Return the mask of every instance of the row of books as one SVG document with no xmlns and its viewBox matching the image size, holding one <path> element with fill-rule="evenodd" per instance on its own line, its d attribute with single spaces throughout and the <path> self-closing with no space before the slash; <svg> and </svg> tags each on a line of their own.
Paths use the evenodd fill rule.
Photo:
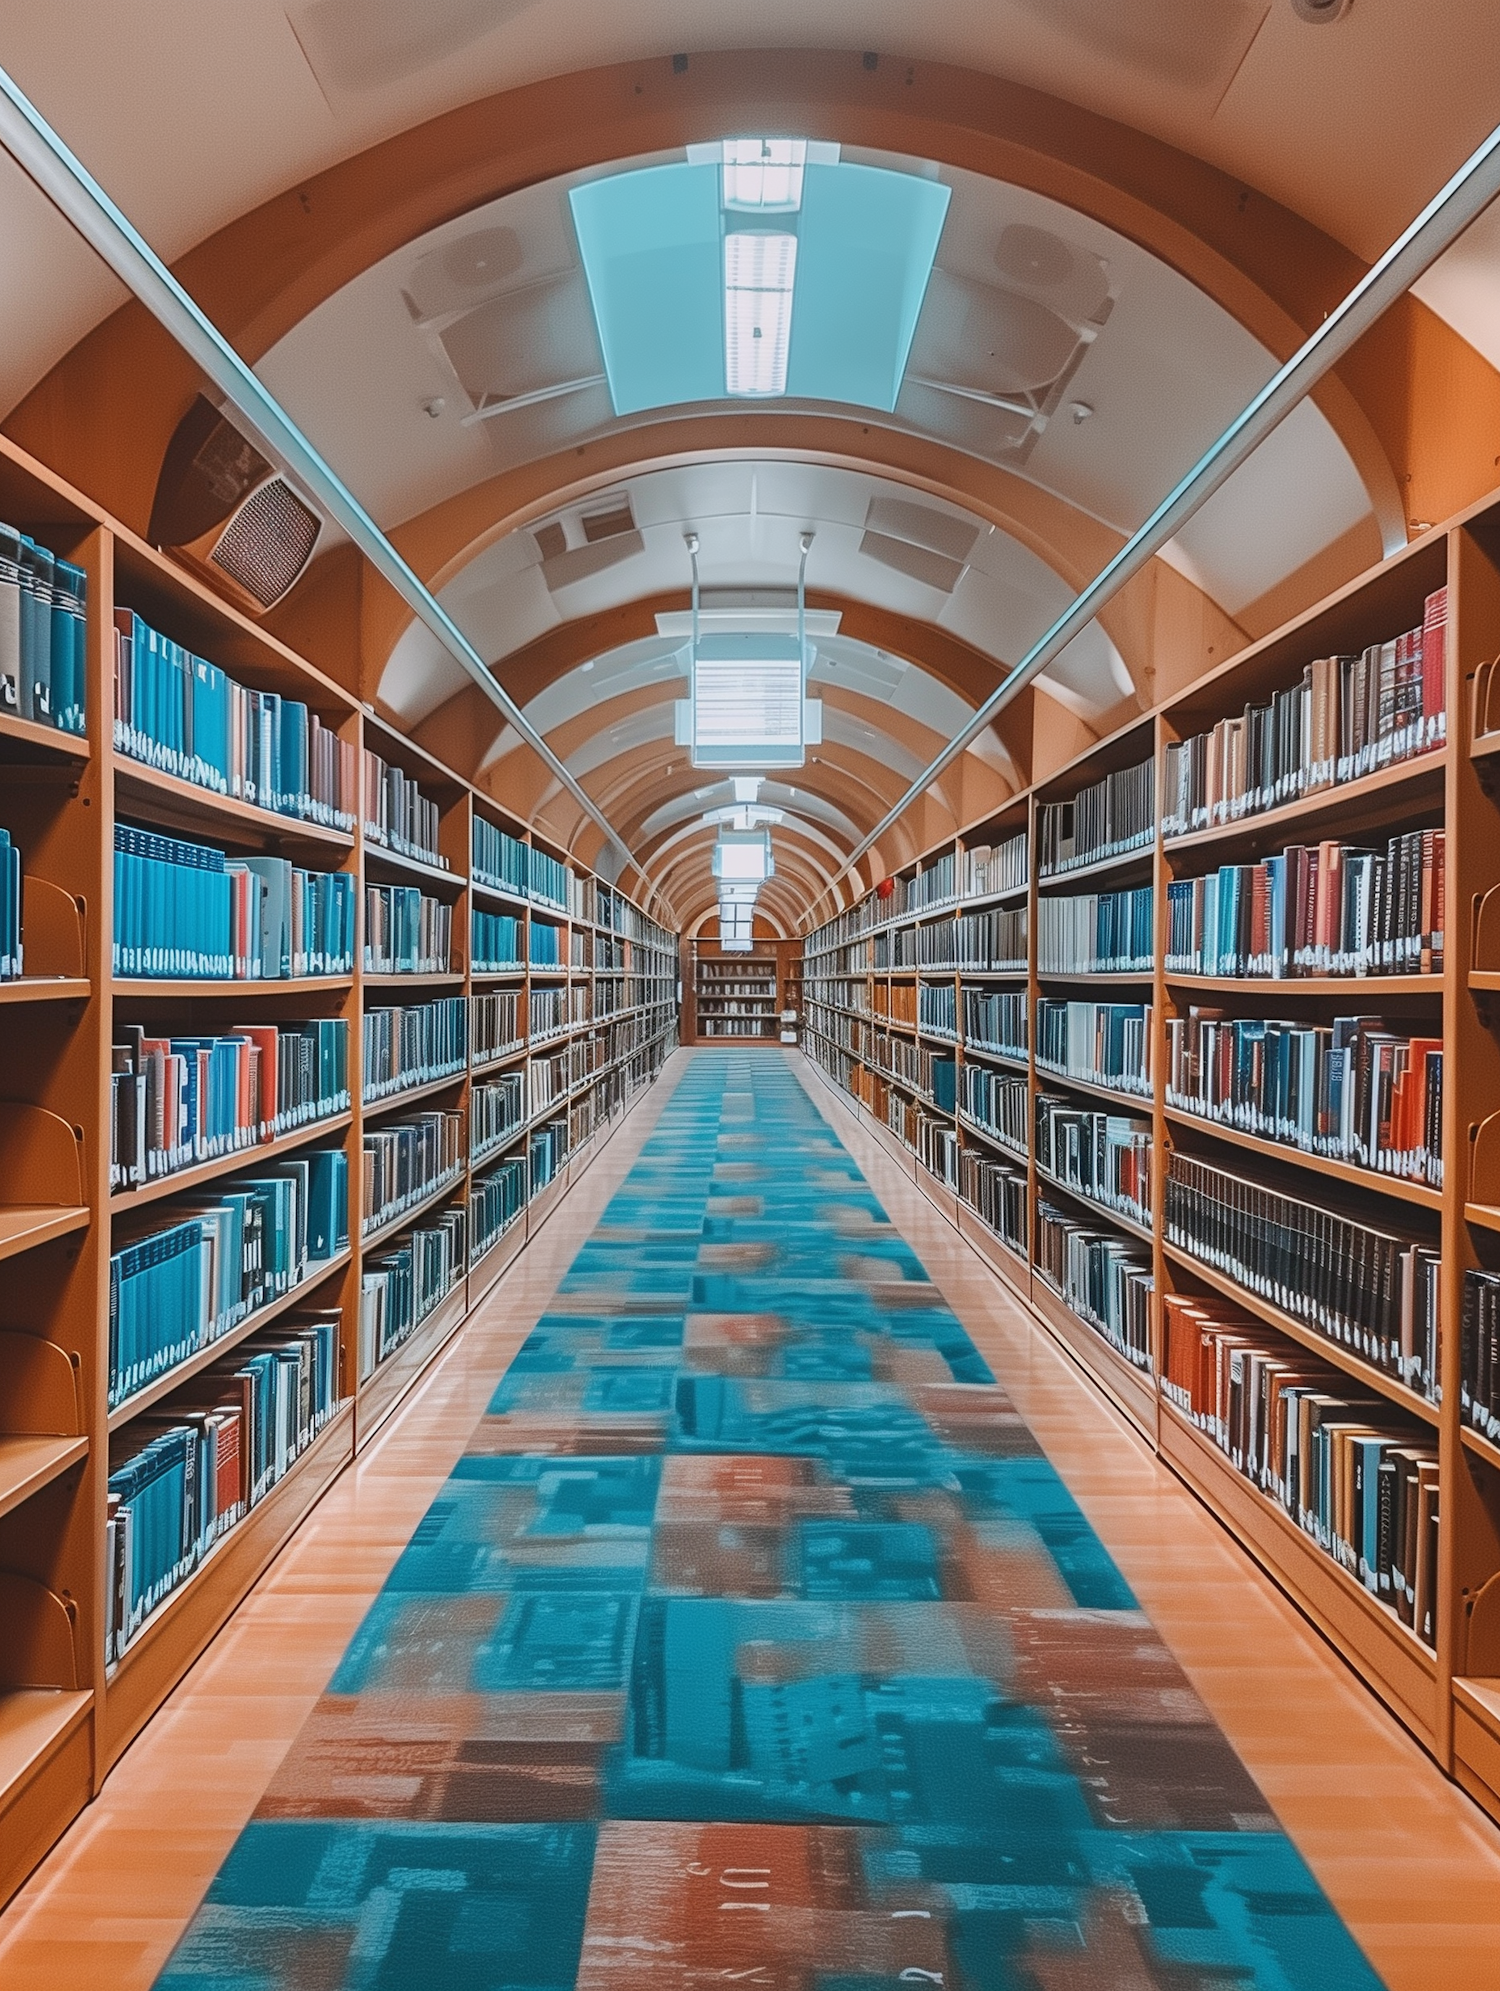
<svg viewBox="0 0 1500 1991">
<path fill-rule="evenodd" d="M 1430 1646 L 1435 1646 L 1438 1510 L 1436 1449 L 1380 1398 L 1352 1391 L 1348 1378 L 1294 1345 L 1281 1342 L 1262 1324 L 1228 1302 L 1212 1297 L 1165 1295 L 1162 1392 L 1262 1494 L 1276 1503 L 1324 1551 Z"/>
<path fill-rule="evenodd" d="M 564 930 L 533 918 L 528 923 L 528 958 L 531 966 L 562 966 L 561 951 L 561 938 Z"/>
<path fill-rule="evenodd" d="M 1292 1020 L 1227 1018 L 1220 1011 L 1195 1009 L 1166 1023 L 1167 1105 L 1306 1152 L 1441 1189 L 1443 1180 L 1442 1133 L 1443 1052 L 1441 1038 L 1420 1037 L 1371 1016 L 1338 1017 L 1329 1026 Z"/>
<path fill-rule="evenodd" d="M 525 1116 L 523 1073 L 515 1071 L 495 1080 L 473 1086 L 470 1096 L 470 1132 L 472 1157 L 476 1161 L 502 1144 L 522 1126 Z"/>
<path fill-rule="evenodd" d="M 533 1043 L 546 1036 L 566 1031 L 570 1024 L 569 989 L 559 986 L 537 986 L 528 991 L 528 1036 Z"/>
<path fill-rule="evenodd" d="M 367 1105 L 431 1082 L 464 1073 L 468 1065 L 468 998 L 456 996 L 413 1005 L 367 1008 L 362 1019 L 363 1099 Z"/>
<path fill-rule="evenodd" d="M 364 1131 L 361 1208 L 361 1235 L 366 1236 L 394 1222 L 401 1214 L 462 1173 L 466 1160 L 463 1113 L 455 1109 L 434 1109 L 403 1120 L 383 1121 Z"/>
<path fill-rule="evenodd" d="M 923 983 L 918 986 L 918 1025 L 924 1033 L 952 1041 L 957 1037 L 957 991 L 952 983 Z"/>
<path fill-rule="evenodd" d="M 1034 1268 L 1074 1314 L 1097 1331 L 1136 1368 L 1151 1373 L 1150 1312 L 1153 1283 L 1149 1248 L 1116 1232 L 1086 1225 L 1046 1198 L 1038 1198 Z"/>
<path fill-rule="evenodd" d="M 566 865 L 535 846 L 525 844 L 476 814 L 473 820 L 472 851 L 472 877 L 481 884 L 546 903 L 567 914 L 571 910 L 570 873 Z"/>
<path fill-rule="evenodd" d="M 1038 971 L 1043 974 L 1151 972 L 1153 965 L 1153 890 L 1148 886 L 1127 890 L 1077 896 L 1044 896 L 1037 900 L 1038 932 Z"/>
<path fill-rule="evenodd" d="M 439 974 L 449 972 L 452 958 L 452 905 L 412 886 L 365 885 L 365 928 L 364 963 L 367 973 Z"/>
<path fill-rule="evenodd" d="M 1435 1403 L 1438 1399 L 1438 1250 L 1416 1239 L 1378 1228 L 1212 1165 L 1176 1150 L 1168 1157 L 1164 1231 L 1168 1241 Z"/>
<path fill-rule="evenodd" d="M 533 1117 L 567 1094 L 571 1085 L 570 1062 L 566 1050 L 551 1055 L 527 1060 L 528 1117 Z"/>
<path fill-rule="evenodd" d="M 940 1182 L 952 1189 L 957 1190 L 959 1175 L 960 1147 L 956 1130 L 919 1108 L 916 1113 L 915 1146 L 919 1162 Z"/>
<path fill-rule="evenodd" d="M 493 972 L 523 966 L 520 949 L 523 921 L 515 916 L 491 912 L 477 907 L 472 911 L 472 967 L 475 972 Z"/>
<path fill-rule="evenodd" d="M 959 1106 L 965 1117 L 1023 1156 L 1028 1152 L 1028 1091 L 1026 1078 L 1001 1072 L 981 1065 L 965 1064 L 959 1076 Z"/>
<path fill-rule="evenodd" d="M 348 1157 L 338 1148 L 289 1157 L 251 1176 L 236 1176 L 178 1204 L 119 1243 L 110 1258 L 108 1400 L 112 1409 L 239 1325 L 260 1308 L 290 1291 L 348 1245 Z"/>
<path fill-rule="evenodd" d="M 1148 1098 L 1153 1094 L 1150 1058 L 1152 1011 L 1149 1005 L 1038 998 L 1036 1004 L 1036 1063 L 1040 1070 Z"/>
<path fill-rule="evenodd" d="M 1235 821 L 1364 776 L 1442 746 L 1446 739 L 1445 657 L 1448 591 L 1443 587 L 1427 597 L 1422 625 L 1356 654 L 1319 659 L 1306 666 L 1293 685 L 1165 751 L 1163 832 L 1170 837 Z"/>
<path fill-rule="evenodd" d="M 1042 1092 L 1035 1101 L 1035 1155 L 1038 1171 L 1054 1182 L 1149 1229 L 1152 1224 L 1152 1127 L 1149 1121 L 1092 1109 L 1080 1109 L 1064 1098 Z"/>
<path fill-rule="evenodd" d="M 958 1188 L 961 1198 L 998 1237 L 1024 1258 L 1027 1250 L 1027 1179 L 1025 1169 L 994 1159 L 973 1148 L 965 1148 L 960 1155 Z"/>
<path fill-rule="evenodd" d="M 23 870 L 21 852 L 6 829 L 0 826 L 0 980 L 15 979 L 24 976 L 23 918 Z"/>
<path fill-rule="evenodd" d="M 258 980 L 342 975 L 353 971 L 355 920 L 354 878 L 348 873 L 307 871 L 276 857 L 228 858 L 221 849 L 182 841 L 117 821 L 114 834 L 114 896 L 113 971 L 117 976 L 162 979 Z"/>
<path fill-rule="evenodd" d="M 1029 882 L 1027 833 L 1023 830 L 1000 844 L 967 847 L 963 855 L 963 897 L 974 898 L 1024 888 Z"/>
<path fill-rule="evenodd" d="M 202 788 L 281 814 L 343 831 L 352 831 L 357 784 L 356 749 L 302 702 L 242 685 L 219 668 L 150 626 L 130 608 L 115 609 L 113 744 L 124 755 Z"/>
<path fill-rule="evenodd" d="M 386 761 L 370 748 L 363 749 L 362 816 L 365 839 L 379 847 L 447 868 L 439 849 L 440 815 L 438 806 L 401 767 Z"/>
<path fill-rule="evenodd" d="M 472 1023 L 472 1062 L 476 1069 L 521 1048 L 522 1040 L 519 1030 L 519 998 L 516 990 L 471 995 Z"/>
<path fill-rule="evenodd" d="M 86 731 L 86 640 L 87 576 L 80 569 L 14 527 L 0 523 L 0 712 L 78 735 Z"/>
<path fill-rule="evenodd" d="M 406 1342 L 468 1271 L 467 1207 L 453 1204 L 398 1237 L 392 1245 L 366 1261 L 362 1269 L 358 1329 L 359 1372 L 362 1381 Z"/>
<path fill-rule="evenodd" d="M 952 901 L 956 895 L 956 869 L 954 853 L 948 852 L 920 865 L 915 877 L 909 882 L 907 892 L 907 910 L 916 911 Z"/>
<path fill-rule="evenodd" d="M 961 968 L 994 972 L 1025 972 L 1027 965 L 1029 915 L 1026 906 L 961 915 L 956 922 L 956 962 Z"/>
<path fill-rule="evenodd" d="M 1260 863 L 1221 867 L 1217 874 L 1168 884 L 1167 972 L 1239 978 L 1440 973 L 1443 965 L 1445 904 L 1445 833 L 1426 829 L 1391 838 L 1383 853 L 1327 841 L 1315 846 L 1294 845 Z"/>
<path fill-rule="evenodd" d="M 199 1377 L 156 1416 L 135 1420 L 111 1442 L 105 1545 L 105 1662 L 117 1664 L 154 1609 L 196 1570 L 218 1541 L 272 1489 L 338 1410 L 339 1316 L 336 1310 L 290 1314 L 274 1328 L 252 1337 Z"/>
<path fill-rule="evenodd" d="M 1469 1269 L 1465 1272 L 1461 1324 L 1460 1405 L 1463 1421 L 1492 1441 L 1500 1442 L 1500 1275 L 1489 1271 Z"/>
<path fill-rule="evenodd" d="M 528 1145 L 528 1163 L 531 1192 L 533 1196 L 555 1178 L 566 1162 L 569 1152 L 569 1122 L 561 1117 L 533 1130 Z"/>
<path fill-rule="evenodd" d="M 348 1022 L 337 1018 L 278 1024 L 242 1025 L 221 1036 L 149 1035 L 143 1026 L 116 1023 L 112 1048 L 110 1108 L 110 1190 L 132 1190 L 169 1175 L 273 1139 L 349 1109 Z"/>
<path fill-rule="evenodd" d="M 1149 760 L 1111 773 L 1080 791 L 1071 801 L 1041 804 L 1037 812 L 1037 836 L 1042 878 L 1153 845 L 1156 831 L 1153 762 Z"/>
<path fill-rule="evenodd" d="M 1024 991 L 999 991 L 965 985 L 962 989 L 964 1042 L 966 1047 L 984 1049 L 1024 1061 L 1028 1054 L 1028 997 Z"/>
<path fill-rule="evenodd" d="M 877 984 L 875 991 L 875 1015 L 895 1022 L 916 1025 L 918 1014 L 915 983 L 896 983 L 887 988 Z"/>
<path fill-rule="evenodd" d="M 527 1198 L 528 1170 L 526 1158 L 516 1156 L 501 1162 L 498 1166 L 475 1178 L 470 1186 L 469 1217 L 472 1261 L 476 1262 L 503 1234 L 523 1211 Z"/>
</svg>

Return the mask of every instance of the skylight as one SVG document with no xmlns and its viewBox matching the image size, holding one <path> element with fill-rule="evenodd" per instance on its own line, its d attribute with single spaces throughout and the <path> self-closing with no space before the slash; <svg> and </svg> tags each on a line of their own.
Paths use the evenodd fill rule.
<svg viewBox="0 0 1500 1991">
<path fill-rule="evenodd" d="M 893 410 L 948 209 L 949 189 L 935 179 L 842 161 L 835 147 L 788 137 L 743 137 L 691 148 L 686 162 L 606 176 L 574 187 L 569 197 L 614 409 L 619 415 L 690 402 L 792 396 Z"/>
<path fill-rule="evenodd" d="M 806 140 L 785 138 L 741 138 L 722 141 L 722 196 L 724 208 L 760 212 L 793 211 L 800 207 L 808 146 Z"/>
</svg>

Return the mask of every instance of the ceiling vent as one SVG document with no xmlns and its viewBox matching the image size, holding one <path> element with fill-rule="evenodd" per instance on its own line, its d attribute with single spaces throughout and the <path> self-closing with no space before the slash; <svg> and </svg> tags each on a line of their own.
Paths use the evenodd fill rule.
<svg viewBox="0 0 1500 1991">
<path fill-rule="evenodd" d="M 532 529 L 532 536 L 541 560 L 542 577 L 550 591 L 572 586 L 644 551 L 644 539 L 636 527 L 628 494 L 619 494 L 598 502 L 593 509 L 572 511 Z"/>
<path fill-rule="evenodd" d="M 895 498 L 875 497 L 870 503 L 859 551 L 867 557 L 938 592 L 952 594 L 981 530 L 971 521 Z"/>
<path fill-rule="evenodd" d="M 209 579 L 240 606 L 257 615 L 275 606 L 299 579 L 312 556 L 322 530 L 322 518 L 256 448 L 204 396 L 197 397 L 173 436 L 162 463 L 148 529 L 150 541 Z"/>
</svg>

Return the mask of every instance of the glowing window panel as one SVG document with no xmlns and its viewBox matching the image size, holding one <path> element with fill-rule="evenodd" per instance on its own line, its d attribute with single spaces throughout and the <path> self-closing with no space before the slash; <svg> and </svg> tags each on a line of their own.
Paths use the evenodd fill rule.
<svg viewBox="0 0 1500 1991">
<path fill-rule="evenodd" d="M 727 233 L 724 240 L 725 295 L 724 307 L 726 387 L 730 396 L 779 396 L 786 391 L 798 241 L 792 234 L 744 231 Z"/>
<path fill-rule="evenodd" d="M 743 138 L 723 141 L 723 204 L 726 209 L 761 211 L 794 211 L 800 206 L 807 153 L 806 140 L 782 138 Z"/>
<path fill-rule="evenodd" d="M 692 745 L 694 765 L 728 767 L 750 764 L 800 765 L 804 757 L 803 730 L 804 673 L 795 642 L 787 642 L 787 653 L 779 656 L 733 654 L 742 647 L 732 640 L 710 638 L 702 642 L 693 673 Z M 731 654 L 703 654 L 712 648 Z"/>
</svg>

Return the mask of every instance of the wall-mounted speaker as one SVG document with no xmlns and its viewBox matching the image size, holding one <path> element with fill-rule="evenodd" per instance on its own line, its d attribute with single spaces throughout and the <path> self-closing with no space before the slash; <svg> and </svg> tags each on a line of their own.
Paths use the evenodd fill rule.
<svg viewBox="0 0 1500 1991">
<path fill-rule="evenodd" d="M 151 542 L 200 572 L 250 613 L 261 614 L 275 606 L 297 581 L 310 561 L 322 529 L 323 519 L 210 401 L 199 395 L 174 433 L 162 462 L 148 532 Z"/>
</svg>

